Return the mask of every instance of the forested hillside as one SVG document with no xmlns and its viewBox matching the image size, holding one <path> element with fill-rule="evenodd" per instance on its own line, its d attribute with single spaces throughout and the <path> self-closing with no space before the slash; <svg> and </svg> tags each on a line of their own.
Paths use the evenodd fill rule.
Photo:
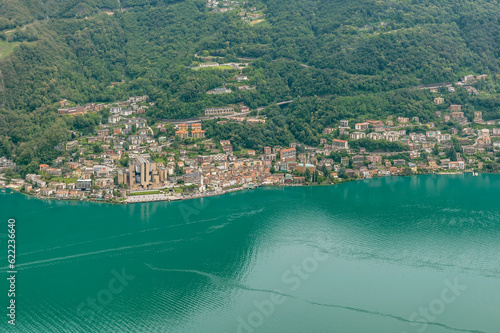
<svg viewBox="0 0 500 333">
<path fill-rule="evenodd" d="M 0 104 L 0 155 L 16 155 L 19 163 L 24 155 L 28 160 L 39 161 L 56 152 L 50 149 L 67 136 L 74 124 L 57 117 L 55 103 L 63 98 L 77 103 L 110 102 L 136 94 L 147 94 L 156 105 L 148 110 L 148 119 L 193 117 L 203 113 L 203 108 L 243 102 L 253 109 L 291 98 L 297 101 L 286 109 L 267 108 L 272 128 L 282 126 L 288 136 L 309 144 L 317 141 L 322 127 L 330 125 L 342 117 L 365 117 L 397 113 L 432 120 L 434 108 L 429 92 L 412 89 L 423 84 L 454 81 L 466 74 L 488 74 L 491 79 L 485 88 L 490 93 L 479 96 L 458 93 L 452 98 L 483 111 L 485 119 L 500 118 L 500 101 L 497 93 L 500 64 L 500 4 L 498 0 L 451 1 L 299 0 L 252 0 L 244 8 L 256 7 L 265 13 L 265 21 L 254 25 L 244 22 L 236 11 L 212 13 L 204 1 L 92 0 L 5 0 L 0 3 Z M 207 95 L 206 91 L 222 85 L 223 79 L 238 74 L 232 70 L 194 70 L 188 67 L 202 62 L 194 54 L 202 54 L 220 62 L 249 61 L 249 66 L 242 71 L 257 89 L 224 95 Z M 39 147 L 43 143 L 47 151 L 41 153 Z M 100 119 L 86 119 L 91 123 Z M 113 81 L 122 84 L 110 86 Z"/>
</svg>

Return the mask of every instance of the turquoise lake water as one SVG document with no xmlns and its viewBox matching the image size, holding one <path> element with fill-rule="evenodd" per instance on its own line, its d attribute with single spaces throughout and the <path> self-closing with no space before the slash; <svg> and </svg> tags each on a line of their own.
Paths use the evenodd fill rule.
<svg viewBox="0 0 500 333">
<path fill-rule="evenodd" d="M 17 280 L 16 285 L 16 327 L 7 324 L 7 281 L 3 278 L 4 312 L 0 331 L 19 332 L 191 332 L 227 333 L 279 332 L 391 333 L 500 332 L 500 175 L 435 175 L 375 179 L 322 187 L 261 188 L 214 197 L 177 202 L 162 202 L 122 205 L 79 202 L 45 201 L 6 191 L 0 194 L 0 215 L 4 231 L 0 229 L 0 265 L 3 277 L 7 277 L 7 218 L 16 219 Z"/>
</svg>

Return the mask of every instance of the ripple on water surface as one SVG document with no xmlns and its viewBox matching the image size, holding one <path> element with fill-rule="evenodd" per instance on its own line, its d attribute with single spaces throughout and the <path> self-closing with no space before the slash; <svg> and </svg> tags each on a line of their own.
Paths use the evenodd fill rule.
<svg viewBox="0 0 500 333">
<path fill-rule="evenodd" d="M 72 332 L 335 332 L 343 333 L 374 332 L 417 332 L 423 326 L 419 310 L 438 303 L 444 290 L 456 282 L 465 289 L 427 322 L 426 332 L 499 332 L 498 319 L 500 312 L 500 272 L 498 262 L 500 227 L 500 175 L 483 175 L 479 177 L 461 176 L 430 176 L 376 179 L 327 187 L 267 188 L 184 202 L 158 202 L 121 206 L 34 200 L 18 194 L 4 195 L 0 201 L 0 208 L 17 220 L 19 284 L 19 332 L 67 331 Z M 119 292 L 109 294 L 109 283 L 123 270 L 131 277 Z M 97 300 L 97 308 L 88 304 L 88 298 Z"/>
</svg>

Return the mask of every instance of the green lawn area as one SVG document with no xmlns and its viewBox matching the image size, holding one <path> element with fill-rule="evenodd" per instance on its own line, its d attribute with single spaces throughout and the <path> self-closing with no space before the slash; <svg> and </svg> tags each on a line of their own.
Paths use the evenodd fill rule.
<svg viewBox="0 0 500 333">
<path fill-rule="evenodd" d="M 129 196 L 142 195 L 147 195 L 158 194 L 161 192 L 159 191 L 145 191 L 143 192 L 138 192 L 130 193 Z"/>
<path fill-rule="evenodd" d="M 271 24 L 264 19 L 262 18 L 260 19 L 254 20 L 250 22 L 250 25 L 254 26 L 256 25 L 260 26 L 271 27 Z"/>
<path fill-rule="evenodd" d="M 18 42 L 12 42 L 8 43 L 4 41 L 0 41 L 0 59 L 5 57 L 9 55 L 14 49 L 14 48 L 20 44 L 22 43 Z"/>
<path fill-rule="evenodd" d="M 72 178 L 58 177 L 53 177 L 47 182 L 58 182 L 62 183 L 62 182 L 67 184 L 71 183 L 75 183 L 76 185 L 77 180 L 76 178 Z"/>
</svg>

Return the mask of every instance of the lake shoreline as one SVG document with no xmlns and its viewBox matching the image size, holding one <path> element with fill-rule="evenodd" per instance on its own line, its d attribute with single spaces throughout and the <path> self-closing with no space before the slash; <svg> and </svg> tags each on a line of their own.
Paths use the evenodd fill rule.
<svg viewBox="0 0 500 333">
<path fill-rule="evenodd" d="M 168 197 L 164 200 L 159 200 L 151 198 L 135 202 L 128 202 L 127 199 L 135 196 L 128 196 L 126 200 L 120 201 L 113 200 L 95 199 L 60 198 L 39 196 L 39 195 L 28 193 L 23 190 L 10 187 L 6 187 L 0 188 L 1 190 L 8 189 L 36 199 L 43 200 L 68 201 L 73 202 L 80 202 L 99 203 L 117 205 L 123 205 L 154 202 L 172 202 L 189 200 L 209 197 L 220 196 L 231 193 L 246 190 L 250 190 L 262 187 L 274 187 L 278 188 L 283 187 L 305 187 L 328 186 L 335 186 L 341 184 L 370 179 L 376 179 L 398 177 L 405 177 L 431 175 L 460 175 L 469 174 L 472 172 L 437 172 L 433 173 L 428 173 L 408 175 L 396 175 L 357 179 L 346 179 L 348 180 L 327 184 L 290 184 L 274 185 L 259 184 L 252 188 L 239 187 L 214 193 L 212 192 L 203 195 L 189 196 L 182 196 L 171 199 Z M 158 195 L 156 194 L 151 194 L 151 196 Z"/>
</svg>

